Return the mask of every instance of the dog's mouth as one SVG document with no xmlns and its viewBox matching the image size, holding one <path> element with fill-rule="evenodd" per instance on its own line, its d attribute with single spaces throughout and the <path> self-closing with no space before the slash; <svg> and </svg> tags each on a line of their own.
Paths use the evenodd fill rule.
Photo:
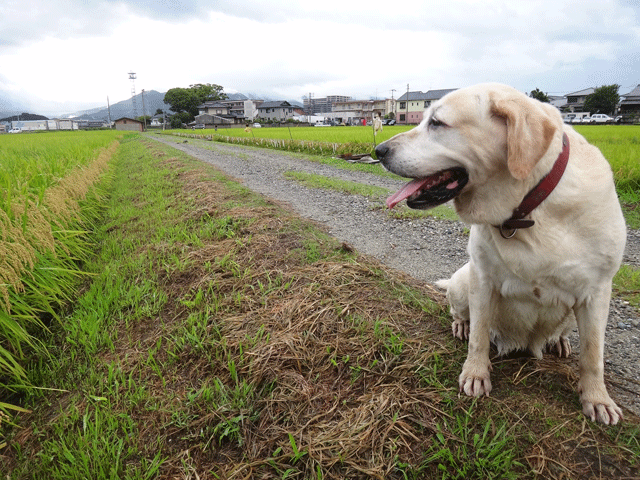
<svg viewBox="0 0 640 480">
<path fill-rule="evenodd" d="M 460 167 L 444 170 L 425 178 L 416 179 L 408 183 L 401 189 L 386 200 L 388 208 L 392 208 L 403 200 L 407 198 L 407 206 L 414 209 L 428 209 L 444 203 L 450 200 L 458 195 L 467 183 L 469 178 L 465 169 Z"/>
</svg>

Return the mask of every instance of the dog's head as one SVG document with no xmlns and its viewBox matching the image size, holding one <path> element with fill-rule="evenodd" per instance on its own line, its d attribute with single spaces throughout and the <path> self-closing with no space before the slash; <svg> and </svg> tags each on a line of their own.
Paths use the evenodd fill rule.
<svg viewBox="0 0 640 480">
<path fill-rule="evenodd" d="M 558 150 L 553 157 L 561 150 L 562 118 L 555 108 L 530 98 L 510 87 L 497 84 L 483 84 L 453 91 L 429 107 L 420 125 L 410 131 L 397 135 L 376 147 L 376 156 L 389 171 L 414 180 L 388 199 L 387 204 L 391 208 L 404 199 L 411 208 L 427 209 L 455 198 L 456 208 L 462 219 L 471 222 L 500 222 L 509 217 L 522 198 L 521 193 L 532 185 L 535 168 L 548 152 L 553 141 L 557 138 Z M 473 199 L 479 195 L 484 198 L 482 210 Z M 492 207 L 489 199 L 497 200 L 502 194 L 503 198 Z"/>
</svg>

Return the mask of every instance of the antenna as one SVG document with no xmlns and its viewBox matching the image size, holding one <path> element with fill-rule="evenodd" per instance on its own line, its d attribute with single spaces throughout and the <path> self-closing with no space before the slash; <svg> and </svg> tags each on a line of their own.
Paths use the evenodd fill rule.
<svg viewBox="0 0 640 480">
<path fill-rule="evenodd" d="M 131 89 L 132 101 L 134 116 L 135 119 L 138 115 L 137 114 L 137 105 L 135 96 L 136 96 L 135 86 L 136 74 L 135 72 L 129 72 L 128 74 L 131 81 Z"/>
</svg>

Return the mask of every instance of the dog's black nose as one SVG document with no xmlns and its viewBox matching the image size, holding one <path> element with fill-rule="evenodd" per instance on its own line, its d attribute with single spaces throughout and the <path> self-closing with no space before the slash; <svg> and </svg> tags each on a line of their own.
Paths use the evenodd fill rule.
<svg viewBox="0 0 640 480">
<path fill-rule="evenodd" d="M 375 153 L 378 160 L 382 160 L 388 153 L 389 152 L 389 148 L 385 142 L 378 145 L 375 149 Z"/>
</svg>

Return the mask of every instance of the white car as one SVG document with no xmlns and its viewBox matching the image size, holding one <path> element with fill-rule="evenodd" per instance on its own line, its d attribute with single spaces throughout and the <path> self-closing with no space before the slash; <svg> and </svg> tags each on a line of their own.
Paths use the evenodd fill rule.
<svg viewBox="0 0 640 480">
<path fill-rule="evenodd" d="M 591 115 L 590 120 L 593 123 L 604 123 L 613 122 L 614 120 L 613 118 L 605 114 L 593 114 L 595 115 Z"/>
<path fill-rule="evenodd" d="M 255 123 L 251 126 L 254 128 L 260 128 L 263 126 L 259 123 Z"/>
<path fill-rule="evenodd" d="M 21 133 L 21 129 L 15 128 L 14 129 L 10 129 L 8 133 Z"/>
</svg>

